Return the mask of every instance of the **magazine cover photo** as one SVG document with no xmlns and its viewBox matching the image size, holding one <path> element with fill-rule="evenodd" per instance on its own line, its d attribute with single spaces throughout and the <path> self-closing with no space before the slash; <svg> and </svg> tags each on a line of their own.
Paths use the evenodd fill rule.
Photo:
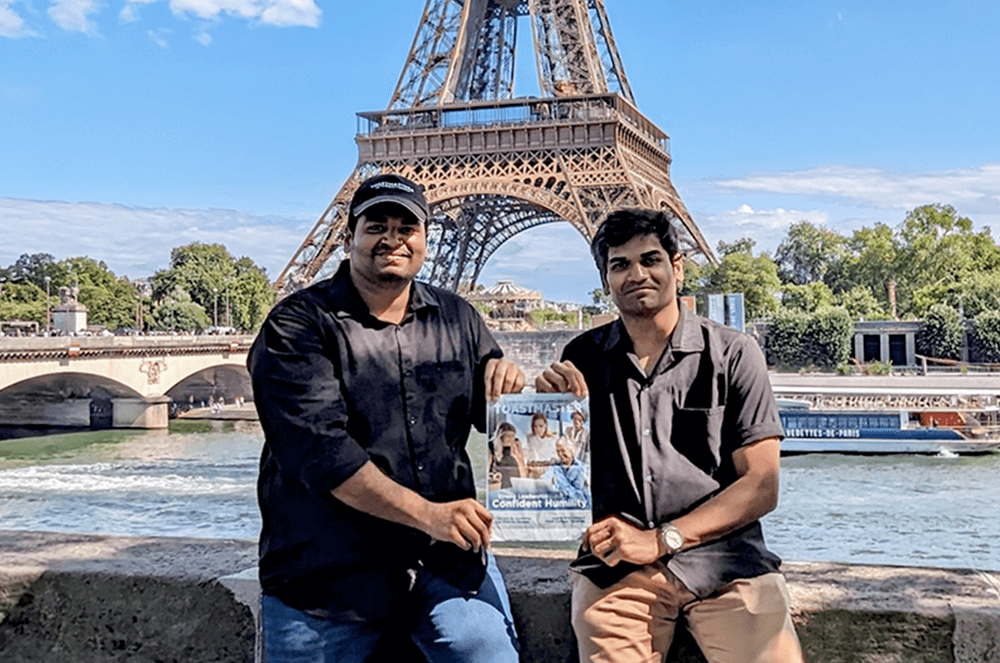
<svg viewBox="0 0 1000 663">
<path fill-rule="evenodd" d="M 590 433 L 588 400 L 575 398 L 572 394 L 510 394 L 489 405 L 487 413 L 488 461 L 487 507 L 494 513 L 493 540 L 498 541 L 572 541 L 578 539 L 591 522 L 590 469 Z"/>
</svg>

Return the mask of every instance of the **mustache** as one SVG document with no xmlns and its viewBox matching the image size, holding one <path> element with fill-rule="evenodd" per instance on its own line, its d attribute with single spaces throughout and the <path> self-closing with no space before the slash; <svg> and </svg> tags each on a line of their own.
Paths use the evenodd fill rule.
<svg viewBox="0 0 1000 663">
<path fill-rule="evenodd" d="M 395 248 L 383 245 L 379 245 L 374 248 L 371 254 L 375 256 L 390 255 L 395 255 L 403 257 L 407 257 L 412 256 L 412 252 L 404 246 L 395 247 Z"/>
</svg>

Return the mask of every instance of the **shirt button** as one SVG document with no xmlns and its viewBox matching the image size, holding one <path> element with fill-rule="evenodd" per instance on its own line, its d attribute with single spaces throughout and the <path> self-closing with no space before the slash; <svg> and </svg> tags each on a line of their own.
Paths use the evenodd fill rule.
<svg viewBox="0 0 1000 663">
<path fill-rule="evenodd" d="M 408 369 L 407 368 L 404 372 L 404 376 L 408 377 L 412 376 L 413 372 L 412 370 Z"/>
<path fill-rule="evenodd" d="M 645 477 L 646 481 L 652 483 L 654 479 L 652 472 Z"/>
<path fill-rule="evenodd" d="M 652 529 L 655 527 L 655 523 L 653 521 L 649 521 L 647 525 L 648 529 Z"/>
<path fill-rule="evenodd" d="M 424 466 L 422 463 L 418 463 L 417 465 L 417 469 L 418 471 L 422 471 L 424 470 Z"/>
<path fill-rule="evenodd" d="M 409 419 L 409 423 L 412 425 L 416 425 L 417 421 L 415 417 L 410 417 Z"/>
<path fill-rule="evenodd" d="M 651 429 L 648 429 L 648 428 L 643 431 L 643 435 L 645 436 L 649 436 L 651 432 Z"/>
</svg>

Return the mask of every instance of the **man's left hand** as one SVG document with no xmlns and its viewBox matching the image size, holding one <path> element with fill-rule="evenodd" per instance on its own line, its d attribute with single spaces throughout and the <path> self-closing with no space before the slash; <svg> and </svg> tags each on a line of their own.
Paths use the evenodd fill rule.
<svg viewBox="0 0 1000 663">
<path fill-rule="evenodd" d="M 522 370 L 514 363 L 506 359 L 499 359 L 493 358 L 486 363 L 485 376 L 486 398 L 490 401 L 497 401 L 501 394 L 512 393 L 520 393 L 525 385 L 525 376 Z"/>
<path fill-rule="evenodd" d="M 583 547 L 590 550 L 607 565 L 613 567 L 622 561 L 640 565 L 650 564 L 662 557 L 657 529 L 647 530 L 639 529 L 616 515 L 610 515 L 591 525 L 586 531 L 583 538 Z"/>
</svg>

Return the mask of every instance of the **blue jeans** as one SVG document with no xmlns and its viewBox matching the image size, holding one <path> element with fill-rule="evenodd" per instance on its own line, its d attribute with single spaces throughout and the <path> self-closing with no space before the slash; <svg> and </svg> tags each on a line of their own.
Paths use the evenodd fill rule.
<svg viewBox="0 0 1000 663">
<path fill-rule="evenodd" d="M 265 663 L 363 663 L 369 659 L 384 636 L 388 640 L 395 635 L 408 635 L 430 663 L 518 663 L 518 644 L 505 585 L 493 555 L 488 553 L 487 574 L 477 593 L 471 596 L 425 571 L 419 573 L 412 590 L 415 622 L 401 615 L 399 624 L 413 623 L 410 632 L 390 631 L 386 624 L 364 623 L 341 623 L 315 617 L 290 607 L 273 596 L 262 595 L 262 616 Z"/>
</svg>

